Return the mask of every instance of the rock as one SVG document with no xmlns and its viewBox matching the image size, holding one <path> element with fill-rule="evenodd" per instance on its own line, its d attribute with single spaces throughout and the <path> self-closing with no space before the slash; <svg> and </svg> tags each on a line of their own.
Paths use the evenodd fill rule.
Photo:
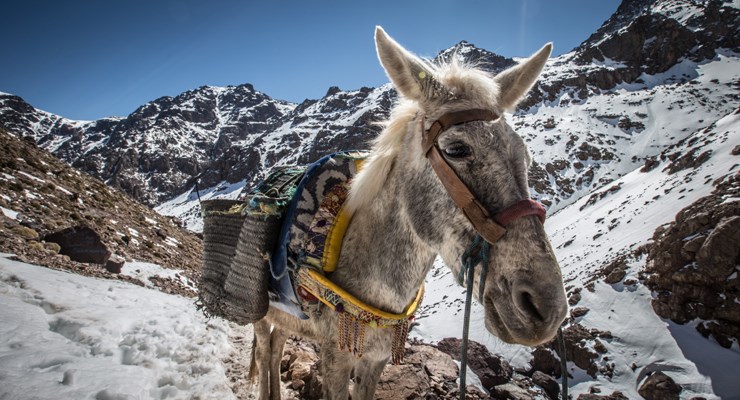
<svg viewBox="0 0 740 400">
<path fill-rule="evenodd" d="M 485 346 L 471 340 L 468 345 L 468 366 L 479 376 L 482 386 L 489 390 L 494 386 L 509 382 L 512 376 L 513 370 L 507 361 L 502 358 L 492 355 Z M 461 360 L 461 340 L 456 338 L 446 338 L 437 343 L 437 348 L 443 352 L 448 354 L 454 359 Z"/>
<path fill-rule="evenodd" d="M 629 400 L 621 391 L 616 391 L 611 394 L 607 395 L 600 395 L 589 393 L 591 394 L 582 394 L 577 397 L 577 400 Z"/>
<path fill-rule="evenodd" d="M 599 357 L 597 353 L 592 350 L 587 342 L 592 341 L 598 336 L 587 330 L 579 324 L 575 324 L 567 327 L 563 331 L 563 337 L 565 342 L 566 356 L 567 360 L 572 362 L 585 371 L 594 378 L 598 369 L 594 362 Z M 553 346 L 556 342 L 551 342 Z"/>
<path fill-rule="evenodd" d="M 707 274 L 715 280 L 721 280 L 725 279 L 734 272 L 740 253 L 740 215 L 734 215 L 723 219 L 718 223 L 703 243 L 697 254 L 696 260 L 700 273 Z"/>
<path fill-rule="evenodd" d="M 459 389 L 456 381 L 458 377 L 458 367 L 451 357 L 433 346 L 419 343 L 407 346 L 404 364 L 398 365 L 387 364 L 384 369 L 377 386 L 376 399 L 437 399 L 456 398 Z M 290 339 L 286 344 L 281 364 L 281 379 L 288 384 L 288 387 L 297 392 L 298 398 L 311 400 L 322 398 L 322 379 L 318 369 L 320 364 L 316 346 L 302 340 Z M 470 385 L 467 391 L 471 400 L 488 398 Z"/>
<path fill-rule="evenodd" d="M 570 306 L 572 306 L 576 305 L 580 301 L 582 297 L 580 292 L 582 288 L 578 287 L 571 290 L 573 291 L 568 294 L 568 302 Z"/>
<path fill-rule="evenodd" d="M 697 323 L 697 330 L 706 337 L 712 336 L 720 345 L 729 348 L 733 342 L 740 341 L 740 305 L 733 300 L 740 296 L 740 288 L 736 274 L 736 265 L 740 264 L 740 202 L 727 202 L 726 199 L 740 197 L 740 175 L 736 174 L 715 182 L 716 188 L 710 195 L 700 199 L 678 212 L 673 222 L 658 229 L 653 234 L 653 244 L 647 252 L 645 284 L 656 294 L 652 301 L 653 310 L 660 316 L 682 324 L 697 318 L 709 321 Z"/>
<path fill-rule="evenodd" d="M 490 390 L 492 397 L 496 399 L 509 400 L 533 400 L 534 398 L 527 390 L 520 387 L 514 384 L 510 383 L 505 383 L 507 384 L 498 385 L 494 387 Z"/>
<path fill-rule="evenodd" d="M 59 244 L 61 254 L 68 255 L 72 260 L 83 263 L 91 263 L 105 265 L 109 258 L 111 253 L 102 241 L 100 235 L 90 227 L 85 225 L 78 225 L 48 235 L 43 238 L 47 242 L 53 242 Z"/>
<path fill-rule="evenodd" d="M 315 352 L 311 352 L 303 350 L 298 350 L 290 356 L 290 367 L 288 371 L 288 378 L 294 381 L 299 380 L 306 382 L 309 382 L 312 368 L 311 367 L 318 361 L 318 357 Z"/>
<path fill-rule="evenodd" d="M 610 284 L 615 284 L 622 281 L 626 275 L 627 265 L 622 262 L 614 264 L 607 266 L 606 270 L 606 274 L 604 278 L 604 282 Z"/>
<path fill-rule="evenodd" d="M 651 156 L 653 157 L 648 157 L 646 158 L 643 166 L 640 170 L 640 172 L 648 172 L 652 170 L 660 164 L 660 163 L 655 156 Z"/>
<path fill-rule="evenodd" d="M 411 365 L 404 364 L 400 365 L 387 365 L 382 374 L 374 397 L 378 400 L 410 399 L 423 398 L 430 388 L 430 381 L 426 373 Z"/>
<path fill-rule="evenodd" d="M 410 348 L 410 354 L 405 358 L 404 363 L 409 364 L 416 365 L 423 368 L 432 381 L 455 381 L 459 373 L 459 369 L 457 365 L 453 360 L 451 356 L 431 346 L 425 345 L 412 345 Z"/>
<path fill-rule="evenodd" d="M 556 380 L 551 376 L 546 374 L 539 371 L 535 371 L 532 375 L 532 381 L 537 385 L 541 387 L 546 393 L 550 399 L 557 400 L 560 392 L 560 386 Z"/>
<path fill-rule="evenodd" d="M 681 247 L 682 252 L 691 253 L 692 255 L 698 252 L 707 238 L 706 235 L 699 235 L 690 240 L 686 241 L 682 248 Z M 691 257 L 691 255 L 686 255 L 687 259 Z"/>
<path fill-rule="evenodd" d="M 657 371 L 648 376 L 639 387 L 638 393 L 647 400 L 678 400 L 682 389 L 680 385 L 676 384 L 674 380 L 661 371 Z"/>
<path fill-rule="evenodd" d="M 108 260 L 105 265 L 105 269 L 110 272 L 116 274 L 120 274 L 122 270 L 123 265 L 125 264 L 125 260 L 119 256 L 113 254 Z"/>
<path fill-rule="evenodd" d="M 531 353 L 533 357 L 530 363 L 531 367 L 529 373 L 537 372 L 538 371 L 557 378 L 560 378 L 562 369 L 560 360 L 556 356 L 553 350 L 543 347 L 537 347 Z"/>
<path fill-rule="evenodd" d="M 586 307 L 576 307 L 570 310 L 571 317 L 576 318 L 586 315 L 589 311 L 590 310 Z"/>
</svg>

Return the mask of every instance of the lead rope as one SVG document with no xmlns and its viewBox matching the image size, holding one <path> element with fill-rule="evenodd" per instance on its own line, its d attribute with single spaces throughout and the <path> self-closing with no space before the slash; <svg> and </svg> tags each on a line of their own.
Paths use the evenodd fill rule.
<svg viewBox="0 0 740 400">
<path fill-rule="evenodd" d="M 470 314 L 472 301 L 472 296 L 474 281 L 474 269 L 478 264 L 482 264 L 481 278 L 479 285 L 479 299 L 483 298 L 486 277 L 488 270 L 488 259 L 490 244 L 477 234 L 473 241 L 463 254 L 462 259 L 463 267 L 460 271 L 458 278 L 458 283 L 462 284 L 463 279 L 465 279 L 466 297 L 464 316 L 463 335 L 461 349 L 460 390 L 460 400 L 465 400 L 466 396 L 467 352 L 469 337 Z M 559 354 L 561 362 L 561 400 L 568 400 L 568 381 L 567 362 L 564 339 L 562 331 L 562 328 L 558 328 L 557 338 L 559 347 Z M 474 257 L 473 255 L 477 248 L 478 252 Z"/>
<path fill-rule="evenodd" d="M 566 356 L 565 343 L 562 330 L 562 327 L 559 327 L 557 335 L 560 352 L 559 356 L 561 361 L 561 368 L 562 390 L 561 392 L 562 396 L 562 400 L 568 400 L 568 381 L 567 360 Z"/>
<path fill-rule="evenodd" d="M 488 242 L 482 239 L 480 235 L 476 235 L 471 245 L 467 248 L 462 257 L 463 265 L 458 280 L 461 283 L 463 276 L 466 275 L 466 299 L 464 316 L 463 335 L 461 347 L 460 391 L 460 399 L 465 400 L 466 396 L 467 351 L 470 319 L 470 314 L 474 281 L 474 271 L 477 264 L 482 264 L 481 279 L 479 283 L 479 290 L 480 298 L 482 298 L 488 267 L 488 256 L 490 246 Z"/>
</svg>

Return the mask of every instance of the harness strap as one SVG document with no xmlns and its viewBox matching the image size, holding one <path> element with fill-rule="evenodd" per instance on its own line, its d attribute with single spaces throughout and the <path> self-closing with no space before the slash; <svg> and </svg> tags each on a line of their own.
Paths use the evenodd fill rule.
<svg viewBox="0 0 740 400">
<path fill-rule="evenodd" d="M 441 156 L 436 146 L 433 146 L 427 155 L 429 161 L 441 182 L 456 205 L 460 208 L 479 234 L 489 243 L 493 243 L 500 239 L 505 233 L 505 228 L 495 221 L 490 215 L 484 206 L 479 202 L 468 188 L 459 178 L 446 161 Z"/>
<path fill-rule="evenodd" d="M 440 134 L 447 129 L 453 126 L 474 121 L 493 121 L 497 120 L 501 117 L 491 110 L 483 109 L 472 109 L 452 112 L 443 115 L 433 122 L 430 128 L 424 132 L 422 147 L 426 155 L 435 144 Z"/>
<path fill-rule="evenodd" d="M 447 113 L 435 120 L 427 131 L 423 129 L 422 148 L 433 169 L 450 196 L 476 230 L 487 242 L 492 244 L 497 241 L 505 234 L 507 225 L 516 219 L 531 215 L 537 216 L 542 223 L 545 219 L 546 211 L 540 203 L 530 199 L 523 199 L 491 217 L 487 209 L 477 200 L 475 196 L 441 155 L 436 144 L 440 134 L 447 129 L 453 126 L 476 121 L 496 121 L 501 117 L 491 110 L 481 109 L 473 109 Z M 419 119 L 423 125 L 423 118 Z"/>
<path fill-rule="evenodd" d="M 460 384 L 459 383 L 460 398 L 464 400 L 466 392 L 467 360 L 468 356 L 467 352 L 470 320 L 470 314 L 472 303 L 472 296 L 474 281 L 474 275 L 476 264 L 482 263 L 483 273 L 488 269 L 483 261 L 487 260 L 487 256 L 489 248 L 489 243 L 483 240 L 480 235 L 476 235 L 475 239 L 465 252 L 463 256 L 463 269 L 460 271 L 467 275 L 465 287 L 466 287 L 466 297 L 464 317 L 463 334 L 461 349 Z M 480 292 L 482 297 L 484 281 L 481 277 L 480 286 Z M 477 251 L 475 255 L 473 253 Z"/>
</svg>

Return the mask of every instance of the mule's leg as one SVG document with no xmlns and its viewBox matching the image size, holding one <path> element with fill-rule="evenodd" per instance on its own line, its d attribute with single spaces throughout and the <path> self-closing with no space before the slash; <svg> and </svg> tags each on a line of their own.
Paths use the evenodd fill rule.
<svg viewBox="0 0 740 400">
<path fill-rule="evenodd" d="M 284 346 L 288 336 L 287 332 L 276 327 L 272 331 L 271 337 L 270 380 L 270 396 L 271 400 L 281 400 L 281 379 L 280 367 Z"/>
<path fill-rule="evenodd" d="M 255 352 L 257 372 L 259 377 L 258 381 L 259 393 L 259 400 L 270 400 L 269 383 L 269 370 L 271 355 L 271 336 L 270 332 L 271 324 L 264 319 L 253 323 L 255 339 Z"/>
<path fill-rule="evenodd" d="M 330 341 L 326 341 L 321 344 L 320 354 L 321 362 L 321 367 L 320 371 L 323 378 L 323 386 L 324 398 L 327 400 L 347 400 L 349 395 L 348 385 L 350 376 L 354 365 L 355 358 L 351 353 L 339 350 L 336 342 Z"/>
<path fill-rule="evenodd" d="M 356 363 L 354 378 L 355 383 L 352 392 L 352 400 L 372 400 L 380 377 L 383 370 L 389 359 L 379 360 L 371 360 L 367 358 L 362 358 Z"/>
</svg>

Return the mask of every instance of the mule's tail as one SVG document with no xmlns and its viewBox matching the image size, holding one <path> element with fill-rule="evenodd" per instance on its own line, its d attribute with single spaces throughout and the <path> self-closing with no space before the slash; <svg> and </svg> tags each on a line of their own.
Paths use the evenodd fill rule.
<svg viewBox="0 0 740 400">
<path fill-rule="evenodd" d="M 252 345 L 251 354 L 250 367 L 248 373 L 247 378 L 250 383 L 255 383 L 258 375 L 258 370 L 256 360 L 256 354 L 257 340 L 255 335 Z"/>
</svg>

